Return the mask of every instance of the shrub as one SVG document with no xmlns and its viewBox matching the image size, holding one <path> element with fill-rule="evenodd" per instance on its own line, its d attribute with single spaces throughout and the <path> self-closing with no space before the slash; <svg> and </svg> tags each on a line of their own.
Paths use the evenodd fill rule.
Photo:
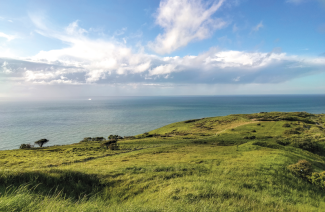
<svg viewBox="0 0 325 212">
<path fill-rule="evenodd" d="M 291 144 L 291 142 L 287 140 L 276 140 L 276 144 L 277 143 L 284 146 Z"/>
<path fill-rule="evenodd" d="M 115 144 L 117 143 L 113 143 L 111 144 L 107 147 L 111 150 L 119 150 L 119 145 Z"/>
<path fill-rule="evenodd" d="M 278 148 L 282 147 L 274 143 L 270 142 L 257 141 L 251 144 L 263 147 L 271 148 L 276 149 L 280 149 Z"/>
<path fill-rule="evenodd" d="M 291 127 L 291 125 L 287 123 L 286 123 L 281 127 Z"/>
<path fill-rule="evenodd" d="M 298 163 L 294 164 L 288 166 L 288 169 L 294 174 L 301 177 L 305 178 L 309 178 L 311 175 L 313 171 L 313 169 L 311 163 L 306 160 L 299 160 Z"/>
<path fill-rule="evenodd" d="M 319 151 L 320 148 L 317 142 L 313 141 L 309 138 L 305 139 L 301 139 L 294 141 L 293 146 L 298 148 L 312 152 L 316 152 Z"/>
<path fill-rule="evenodd" d="M 117 135 L 111 135 L 107 138 L 112 140 L 117 139 L 123 139 L 121 136 Z"/>
<path fill-rule="evenodd" d="M 134 136 L 124 136 L 124 139 L 136 139 L 136 137 Z"/>
<path fill-rule="evenodd" d="M 41 139 L 35 142 L 35 144 L 39 145 L 41 147 L 46 143 L 50 141 L 47 139 Z"/>
<path fill-rule="evenodd" d="M 104 137 L 96 137 L 92 138 L 92 141 L 103 141 L 104 139 Z"/>
<path fill-rule="evenodd" d="M 117 139 L 112 139 L 108 141 L 107 141 L 100 145 L 103 147 L 106 147 L 108 149 L 114 150 L 118 149 L 118 145 L 115 143 L 117 143 Z"/>
<path fill-rule="evenodd" d="M 324 171 L 320 173 L 314 172 L 313 172 L 311 177 L 310 178 L 310 182 L 320 188 L 324 190 L 325 188 L 325 171 Z"/>
<path fill-rule="evenodd" d="M 256 132 L 255 128 L 253 131 L 252 129 L 252 132 Z"/>
<path fill-rule="evenodd" d="M 284 131 L 285 136 L 286 135 L 299 134 L 301 133 L 297 130 L 295 129 L 292 129 Z"/>
<path fill-rule="evenodd" d="M 256 136 L 249 136 L 251 137 L 246 136 L 242 138 L 245 139 L 256 139 Z"/>
<path fill-rule="evenodd" d="M 28 149 L 32 148 L 32 145 L 28 144 L 21 144 L 20 147 L 20 149 Z"/>
<path fill-rule="evenodd" d="M 85 137 L 84 139 L 79 142 L 87 142 L 92 141 L 92 138 L 90 137 Z"/>
</svg>

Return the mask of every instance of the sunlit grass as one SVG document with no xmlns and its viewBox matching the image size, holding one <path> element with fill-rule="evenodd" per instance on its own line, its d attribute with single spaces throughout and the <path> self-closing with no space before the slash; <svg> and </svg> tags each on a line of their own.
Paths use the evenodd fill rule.
<svg viewBox="0 0 325 212">
<path fill-rule="evenodd" d="M 165 211 L 321 211 L 324 206 L 324 192 L 303 179 L 295 176 L 287 170 L 287 166 L 303 159 L 310 161 L 316 170 L 323 171 L 325 167 L 324 156 L 290 146 L 277 145 L 276 140 L 285 138 L 283 124 L 288 122 L 298 127 L 298 121 L 259 121 L 245 115 L 238 116 L 220 117 L 197 120 L 200 122 L 204 120 L 204 125 L 194 125 L 198 121 L 188 123 L 180 122 L 148 133 L 162 134 L 174 132 L 185 132 L 192 135 L 191 139 L 187 139 L 188 135 L 177 135 L 170 137 L 152 137 L 119 141 L 120 150 L 106 150 L 100 147 L 100 142 L 93 142 L 26 150 L 0 151 L 0 211 Z M 317 134 L 320 145 L 323 145 L 324 131 L 315 125 L 298 136 L 309 136 Z M 248 135 L 257 136 L 254 140 L 243 138 Z M 258 142 L 268 144 L 262 147 Z M 324 118 L 316 116 L 309 119 Z M 221 126 L 216 124 L 216 119 Z"/>
</svg>

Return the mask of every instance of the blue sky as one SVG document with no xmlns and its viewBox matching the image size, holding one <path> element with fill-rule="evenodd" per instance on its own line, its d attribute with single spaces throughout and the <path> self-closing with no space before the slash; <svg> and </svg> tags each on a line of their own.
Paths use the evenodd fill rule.
<svg viewBox="0 0 325 212">
<path fill-rule="evenodd" d="M 174 1 L 170 0 L 106 1 L 64 0 L 48 1 L 36 0 L 32 1 L 13 0 L 0 2 L 0 97 L 13 98 L 54 98 L 80 96 L 127 95 L 217 95 L 242 94 L 325 94 L 325 0 L 196 0 L 184 0 Z"/>
</svg>

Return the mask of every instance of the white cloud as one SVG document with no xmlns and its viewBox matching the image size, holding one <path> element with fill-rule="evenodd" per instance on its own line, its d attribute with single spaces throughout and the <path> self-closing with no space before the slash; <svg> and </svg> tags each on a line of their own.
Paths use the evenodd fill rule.
<svg viewBox="0 0 325 212">
<path fill-rule="evenodd" d="M 67 26 L 66 29 L 65 28 L 67 34 L 70 35 L 79 36 L 85 34 L 83 33 L 87 33 L 87 30 L 84 29 L 79 27 L 78 24 L 78 20 L 74 22 L 70 23 L 72 24 L 69 24 L 68 28 Z"/>
<path fill-rule="evenodd" d="M 78 26 L 78 22 L 73 22 L 62 32 L 47 31 L 40 29 L 41 34 L 67 42 L 69 46 L 65 48 L 40 52 L 34 56 L 23 60 L 16 60 L 0 59 L 2 71 L 2 76 L 22 79 L 21 83 L 54 84 L 115 84 L 128 85 L 133 83 L 154 84 L 223 84 L 227 83 L 231 84 L 270 83 L 282 82 L 307 75 L 324 72 L 325 62 L 325 57 L 304 57 L 284 54 L 280 51 L 264 52 L 223 51 L 213 48 L 208 51 L 198 55 L 190 55 L 182 57 L 161 57 L 144 53 L 141 46 L 136 50 L 128 47 L 121 43 L 88 38 L 84 30 Z"/>
<path fill-rule="evenodd" d="M 260 30 L 260 29 L 264 27 L 263 23 L 262 22 L 262 21 L 254 27 L 253 28 L 252 30 L 256 32 Z"/>
<path fill-rule="evenodd" d="M 1 65 L 2 71 L 3 73 L 8 74 L 12 73 L 12 70 L 11 69 L 7 67 L 8 63 L 9 62 L 4 61 L 2 67 Z"/>
<path fill-rule="evenodd" d="M 155 75 L 162 75 L 169 76 L 169 74 L 174 72 L 177 71 L 176 66 L 175 64 L 168 64 L 166 65 L 162 65 L 158 66 L 153 69 L 149 71 L 149 74 L 150 76 Z"/>
<path fill-rule="evenodd" d="M 2 32 L 0 32 L 0 37 L 6 38 L 9 42 L 10 41 L 16 38 L 14 37 L 16 36 L 9 35 Z"/>
<path fill-rule="evenodd" d="M 216 30 L 225 26 L 226 22 L 220 18 L 213 19 L 212 16 L 221 6 L 225 0 L 219 0 L 218 2 L 214 2 L 209 6 L 201 0 L 180 0 L 176 1 L 172 0 L 162 0 L 157 12 L 156 23 L 164 29 L 164 33 L 157 36 L 154 42 L 149 42 L 149 47 L 160 54 L 170 53 L 181 47 L 185 46 L 193 40 L 200 40 L 208 38 Z"/>
</svg>

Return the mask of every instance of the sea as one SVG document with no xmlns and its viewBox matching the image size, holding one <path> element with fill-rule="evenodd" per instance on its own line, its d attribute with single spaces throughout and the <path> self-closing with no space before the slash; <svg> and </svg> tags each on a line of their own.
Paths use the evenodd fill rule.
<svg viewBox="0 0 325 212">
<path fill-rule="evenodd" d="M 316 114 L 325 113 L 325 95 L 243 95 L 241 96 L 170 96 L 148 97 L 80 97 L 67 100 L 37 101 L 5 101 L 0 99 L 0 150 L 18 149 L 21 144 L 26 143 L 32 144 L 36 141 L 43 138 L 50 139 L 46 146 L 70 144 L 79 142 L 85 137 L 107 137 L 112 134 L 116 135 L 127 136 L 135 135 L 150 131 L 168 124 L 181 121 L 206 117 L 224 116 L 231 114 L 245 114 L 263 112 L 279 111 L 286 112 L 303 111 Z"/>
</svg>

